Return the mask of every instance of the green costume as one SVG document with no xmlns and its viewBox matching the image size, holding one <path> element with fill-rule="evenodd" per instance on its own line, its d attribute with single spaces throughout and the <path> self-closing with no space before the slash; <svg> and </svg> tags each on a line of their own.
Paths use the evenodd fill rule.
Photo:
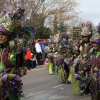
<svg viewBox="0 0 100 100">
<path fill-rule="evenodd" d="M 19 8 L 15 8 L 7 6 L 9 5 L 4 5 L 4 8 L 2 12 L 1 11 L 0 22 L 0 100 L 20 100 L 20 98 L 22 95 L 22 88 L 21 77 L 25 74 L 26 70 L 24 66 L 24 62 L 23 41 L 25 37 L 26 35 L 27 37 L 27 39 L 30 35 L 30 34 L 34 33 L 34 28 L 30 26 L 22 26 L 22 20 L 24 16 L 24 11 L 26 10 Z"/>
<path fill-rule="evenodd" d="M 80 53 L 79 58 L 80 62 L 77 66 L 76 68 L 78 68 L 77 72 L 74 73 L 78 75 L 78 76 L 77 75 L 75 80 L 74 87 L 74 93 L 77 94 L 79 89 L 79 94 L 82 95 L 87 94 L 89 89 L 89 86 L 88 85 L 91 79 L 92 78 L 89 78 L 85 77 L 89 74 L 85 71 L 83 74 L 83 70 L 87 70 L 90 65 L 89 66 L 90 62 L 89 64 L 90 60 L 90 57 L 89 52 L 92 47 L 92 44 L 90 42 L 90 38 L 92 34 L 92 30 L 91 32 L 92 28 L 92 23 L 90 22 L 85 22 L 87 23 L 83 23 L 82 26 L 82 30 L 81 35 L 83 39 L 84 40 L 80 43 L 79 48 Z M 78 80 L 76 80 L 77 78 L 78 77 Z"/>
</svg>

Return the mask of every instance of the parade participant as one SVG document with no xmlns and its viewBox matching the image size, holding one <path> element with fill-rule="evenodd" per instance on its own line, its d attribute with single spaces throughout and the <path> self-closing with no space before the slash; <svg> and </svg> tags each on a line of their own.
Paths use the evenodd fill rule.
<svg viewBox="0 0 100 100">
<path fill-rule="evenodd" d="M 91 38 L 91 42 L 93 46 L 93 50 L 92 48 L 90 53 L 91 55 L 90 60 L 91 58 L 91 63 L 90 67 L 87 68 L 90 69 L 90 73 L 88 77 L 92 80 L 91 81 L 89 85 L 89 87 L 91 94 L 91 100 L 100 100 L 100 35 L 98 34 L 96 35 Z M 76 77 L 80 78 L 82 77 L 78 76 Z M 89 70 L 85 70 L 82 72 L 87 71 Z"/>
<path fill-rule="evenodd" d="M 72 76 L 70 63 L 69 58 L 72 56 L 73 52 L 73 48 L 70 42 L 69 43 L 69 39 L 68 34 L 64 33 L 63 33 L 60 38 L 59 43 L 61 45 L 60 49 L 61 51 L 60 52 L 62 56 L 63 54 L 64 58 L 63 57 L 64 62 L 62 63 L 63 67 L 63 70 L 62 70 L 64 74 L 64 77 L 66 82 L 64 83 L 70 84 L 71 82 L 72 77 L 70 76 Z M 63 74 L 62 73 L 62 75 L 63 75 Z"/>
<path fill-rule="evenodd" d="M 64 69 L 66 81 L 67 84 L 70 84 L 72 82 L 68 80 L 70 72 L 70 68 L 71 69 L 69 57 L 68 58 L 67 54 L 64 60 Z"/>
<path fill-rule="evenodd" d="M 58 74 L 58 72 L 57 67 L 58 69 L 57 64 L 57 57 L 58 53 L 56 51 L 53 56 L 53 61 L 54 65 L 53 70 L 54 70 L 54 74 Z"/>
<path fill-rule="evenodd" d="M 63 33 L 60 35 L 60 39 L 59 40 L 60 44 L 64 46 L 65 45 L 69 43 L 68 38 L 68 34 L 67 33 Z"/>
<path fill-rule="evenodd" d="M 53 59 L 52 55 L 53 54 L 49 55 L 49 63 L 48 64 L 49 74 L 52 75 L 54 74 L 53 69 L 54 64 L 53 63 Z"/>
<path fill-rule="evenodd" d="M 22 87 L 21 78 L 19 77 L 23 76 L 22 71 L 23 73 L 22 68 L 24 71 L 24 61 L 22 45 L 23 44 L 22 39 L 21 40 L 23 34 L 27 34 L 25 33 L 27 30 L 27 33 L 32 32 L 33 32 L 32 28 L 31 26 L 29 31 L 28 32 L 29 26 L 27 29 L 26 25 L 24 28 L 22 25 L 22 20 L 24 16 L 24 11 L 26 10 L 19 8 L 13 7 L 6 5 L 5 5 L 2 14 L 1 12 L 0 21 L 0 100 L 20 100 L 20 97 L 22 93 Z"/>
<path fill-rule="evenodd" d="M 64 56 L 63 55 L 59 55 L 58 58 L 57 62 L 58 70 L 58 81 L 61 83 L 66 83 L 65 71 L 64 66 Z"/>
<path fill-rule="evenodd" d="M 78 49 L 79 53 L 79 56 L 78 57 L 80 62 L 79 63 L 78 65 L 77 63 L 78 67 L 77 65 L 76 68 L 77 70 L 77 66 L 78 68 L 77 72 L 74 72 L 79 74 L 86 77 L 87 73 L 84 73 L 83 75 L 83 71 L 85 68 L 86 70 L 88 65 L 84 63 L 86 63 L 86 59 L 87 61 L 89 57 L 88 58 L 88 53 L 91 48 L 92 48 L 92 44 L 90 43 L 90 39 L 92 35 L 92 23 L 88 21 L 87 22 L 82 24 L 82 30 L 81 35 L 83 39 L 79 46 L 79 51 Z M 79 85 L 78 83 L 75 79 L 74 88 L 75 86 L 74 90 L 74 93 L 77 94 L 77 91 L 75 93 L 75 89 L 76 90 L 78 90 L 78 86 L 79 88 L 79 94 L 82 95 L 87 93 L 84 93 L 88 91 L 85 91 L 84 86 L 84 82 L 80 80 L 79 81 Z M 77 82 L 77 86 L 76 84 Z"/>
<path fill-rule="evenodd" d="M 93 50 L 91 56 L 91 75 L 92 79 L 90 85 L 91 96 L 92 100 L 100 100 L 100 35 L 97 35 L 91 39 L 92 44 L 93 46 Z"/>
<path fill-rule="evenodd" d="M 82 30 L 81 35 L 83 40 L 82 41 L 79 45 L 79 50 L 81 58 L 85 53 L 89 51 L 88 49 L 91 48 L 90 37 L 91 39 L 92 33 L 92 23 L 90 22 L 85 22 L 87 23 L 83 23 L 82 26 Z"/>
<path fill-rule="evenodd" d="M 64 52 L 68 52 L 67 51 L 66 49 L 67 49 L 71 51 L 72 52 L 73 51 L 73 47 L 70 41 L 69 37 L 67 33 L 63 33 L 60 35 L 59 42 L 60 46 L 61 44 L 62 50 L 60 51 Z M 67 47 L 68 48 L 66 48 L 66 47 Z"/>
</svg>

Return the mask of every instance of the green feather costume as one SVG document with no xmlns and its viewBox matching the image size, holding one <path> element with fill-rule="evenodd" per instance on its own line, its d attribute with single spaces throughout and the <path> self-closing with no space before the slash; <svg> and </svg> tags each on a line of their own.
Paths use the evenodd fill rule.
<svg viewBox="0 0 100 100">
<path fill-rule="evenodd" d="M 1 75 L 0 82 L 0 100 L 5 100 L 6 96 L 7 98 L 8 96 L 9 100 L 20 100 L 21 87 L 18 87 L 22 85 L 21 80 L 19 82 L 20 77 L 24 75 L 24 74 L 21 73 L 23 69 L 25 72 L 24 63 L 24 55 L 23 51 L 24 45 L 24 40 L 27 41 L 28 41 L 32 38 L 33 39 L 35 33 L 36 33 L 34 28 L 30 26 L 22 26 L 22 22 L 24 17 L 24 9 L 18 8 L 13 9 L 13 7 L 9 7 L 8 5 L 4 5 L 4 8 L 2 12 L 1 11 L 0 20 L 0 37 L 1 35 L 0 44 L 0 77 Z M 13 89 L 13 92 L 12 89 L 10 87 L 14 88 Z M 16 79 L 17 77 L 18 79 L 18 80 Z M 14 92 L 17 91 L 16 93 Z M 5 42 L 4 40 L 5 38 Z M 6 78 L 6 82 L 5 80 Z M 16 87 L 18 88 L 15 88 Z"/>
</svg>

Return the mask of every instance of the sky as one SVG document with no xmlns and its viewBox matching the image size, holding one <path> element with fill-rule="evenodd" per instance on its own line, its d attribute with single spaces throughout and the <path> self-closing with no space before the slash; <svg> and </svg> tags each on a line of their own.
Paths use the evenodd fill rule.
<svg viewBox="0 0 100 100">
<path fill-rule="evenodd" d="M 100 24 L 100 0 L 74 0 L 78 3 L 79 3 L 78 9 L 80 9 L 81 13 L 79 15 L 80 19 L 81 17 L 82 19 L 87 21 L 88 20 L 93 22 L 95 24 L 93 25 L 98 25 L 99 22 Z"/>
</svg>

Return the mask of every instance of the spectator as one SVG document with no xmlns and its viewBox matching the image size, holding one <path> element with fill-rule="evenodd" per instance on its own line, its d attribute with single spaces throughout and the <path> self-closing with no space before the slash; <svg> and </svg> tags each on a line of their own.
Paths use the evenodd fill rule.
<svg viewBox="0 0 100 100">
<path fill-rule="evenodd" d="M 40 66 L 41 62 L 41 58 L 43 58 L 41 56 L 42 52 L 40 44 L 40 40 L 36 40 L 35 46 L 36 54 L 37 61 Z"/>
<path fill-rule="evenodd" d="M 46 56 L 49 52 L 50 54 L 50 47 L 47 42 L 44 49 Z"/>
<path fill-rule="evenodd" d="M 27 48 L 25 57 L 26 61 L 26 65 L 29 71 L 30 69 L 30 65 L 31 53 L 30 47 L 28 46 Z"/>
<path fill-rule="evenodd" d="M 30 44 L 31 53 L 34 55 L 36 55 L 35 43 L 35 39 L 33 39 Z M 34 69 L 36 66 L 36 61 L 34 61 Z"/>
<path fill-rule="evenodd" d="M 31 51 L 33 54 L 34 55 L 36 55 L 35 43 L 35 40 L 32 40 L 30 45 Z"/>
<path fill-rule="evenodd" d="M 37 61 L 36 56 L 37 55 L 34 55 L 31 53 L 32 58 L 30 59 L 31 61 L 31 69 L 36 68 Z"/>
<path fill-rule="evenodd" d="M 46 43 L 43 41 L 40 42 L 42 53 L 42 62 L 41 62 L 43 65 L 45 58 L 45 49 Z"/>
</svg>

